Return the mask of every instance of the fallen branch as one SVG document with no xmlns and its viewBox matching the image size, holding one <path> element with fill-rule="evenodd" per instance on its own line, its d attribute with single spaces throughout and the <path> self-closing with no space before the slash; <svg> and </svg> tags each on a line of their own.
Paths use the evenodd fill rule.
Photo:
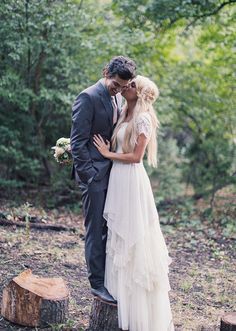
<svg viewBox="0 0 236 331">
<path fill-rule="evenodd" d="M 30 223 L 30 228 L 38 229 L 41 230 L 45 231 L 49 230 L 58 231 L 70 231 L 75 233 L 76 232 L 80 229 L 79 228 L 73 227 L 68 227 L 61 225 L 44 224 Z M 27 227 L 25 221 L 24 223 L 19 221 L 19 222 L 12 221 L 5 219 L 0 219 L 0 226 L 14 226 L 18 227 L 23 228 Z"/>
</svg>

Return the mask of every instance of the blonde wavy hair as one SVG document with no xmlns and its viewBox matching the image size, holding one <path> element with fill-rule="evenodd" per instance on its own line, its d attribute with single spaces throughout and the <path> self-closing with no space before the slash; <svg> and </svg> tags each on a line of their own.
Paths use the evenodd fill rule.
<svg viewBox="0 0 236 331">
<path fill-rule="evenodd" d="M 159 127 L 159 123 L 154 109 L 153 104 L 159 96 L 159 92 L 158 88 L 155 83 L 148 78 L 143 76 L 138 75 L 131 81 L 134 81 L 136 85 L 137 97 L 137 101 L 133 111 L 133 116 L 126 129 L 124 140 L 122 147 L 124 153 L 128 153 L 133 151 L 137 142 L 138 135 L 137 130 L 137 122 L 138 116 L 142 113 L 146 113 L 150 114 L 151 121 L 152 125 L 152 132 L 147 147 L 147 158 L 148 164 L 154 167 L 157 167 L 157 130 Z M 128 107 L 126 102 L 116 127 L 112 136 L 112 150 L 114 151 L 116 148 L 117 134 L 120 128 L 122 123 L 125 122 Z"/>
</svg>

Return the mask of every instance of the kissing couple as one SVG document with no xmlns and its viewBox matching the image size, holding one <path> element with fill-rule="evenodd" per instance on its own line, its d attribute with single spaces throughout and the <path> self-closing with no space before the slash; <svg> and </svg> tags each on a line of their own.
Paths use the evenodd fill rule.
<svg viewBox="0 0 236 331">
<path fill-rule="evenodd" d="M 149 179 L 143 164 L 143 158 L 146 152 L 148 164 L 157 167 L 157 131 L 159 124 L 153 105 L 159 95 L 159 91 L 155 83 L 148 78 L 136 74 L 136 65 L 134 61 L 124 56 L 116 56 L 103 68 L 103 78 L 80 93 L 73 104 L 72 111 L 72 125 L 70 138 L 73 161 L 73 176 L 78 183 L 81 191 L 86 233 L 85 238 L 85 255 L 88 273 L 88 277 L 91 287 L 91 293 L 106 302 L 117 303 L 119 327 L 123 330 L 136 331 L 173 331 L 174 327 L 168 294 L 170 287 L 168 276 L 168 268 L 171 261 L 160 226 L 158 215 Z"/>
</svg>

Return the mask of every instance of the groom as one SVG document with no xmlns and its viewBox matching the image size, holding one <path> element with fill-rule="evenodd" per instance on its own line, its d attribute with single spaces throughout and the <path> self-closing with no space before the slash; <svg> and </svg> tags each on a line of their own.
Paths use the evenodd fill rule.
<svg viewBox="0 0 236 331">
<path fill-rule="evenodd" d="M 76 99 L 72 109 L 71 147 L 73 159 L 73 170 L 72 175 L 79 184 L 82 194 L 82 199 L 86 233 L 85 240 L 85 256 L 90 284 L 92 294 L 108 302 L 116 302 L 104 286 L 107 228 L 105 219 L 103 217 L 103 212 L 111 165 L 111 161 L 104 158 L 93 144 L 93 135 L 100 134 L 104 140 L 111 140 L 113 129 L 118 119 L 121 106 L 121 94 L 116 95 L 128 86 L 127 85 L 135 75 L 136 64 L 130 59 L 123 56 L 116 56 L 105 67 L 103 71 L 103 78 L 93 85 L 82 91 Z"/>
</svg>

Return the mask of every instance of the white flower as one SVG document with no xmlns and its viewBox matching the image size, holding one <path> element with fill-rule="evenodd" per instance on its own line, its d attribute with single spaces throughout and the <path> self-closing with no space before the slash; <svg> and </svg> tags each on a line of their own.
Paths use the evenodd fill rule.
<svg viewBox="0 0 236 331">
<path fill-rule="evenodd" d="M 58 158 L 61 154 L 62 156 L 65 151 L 65 149 L 61 147 L 55 146 L 51 148 L 54 149 L 55 153 L 54 151 L 54 157 L 57 158 Z"/>
<path fill-rule="evenodd" d="M 56 143 L 56 146 L 63 147 L 69 145 L 70 145 L 70 140 L 71 139 L 67 138 L 61 137 L 63 138 L 58 139 Z"/>
</svg>

